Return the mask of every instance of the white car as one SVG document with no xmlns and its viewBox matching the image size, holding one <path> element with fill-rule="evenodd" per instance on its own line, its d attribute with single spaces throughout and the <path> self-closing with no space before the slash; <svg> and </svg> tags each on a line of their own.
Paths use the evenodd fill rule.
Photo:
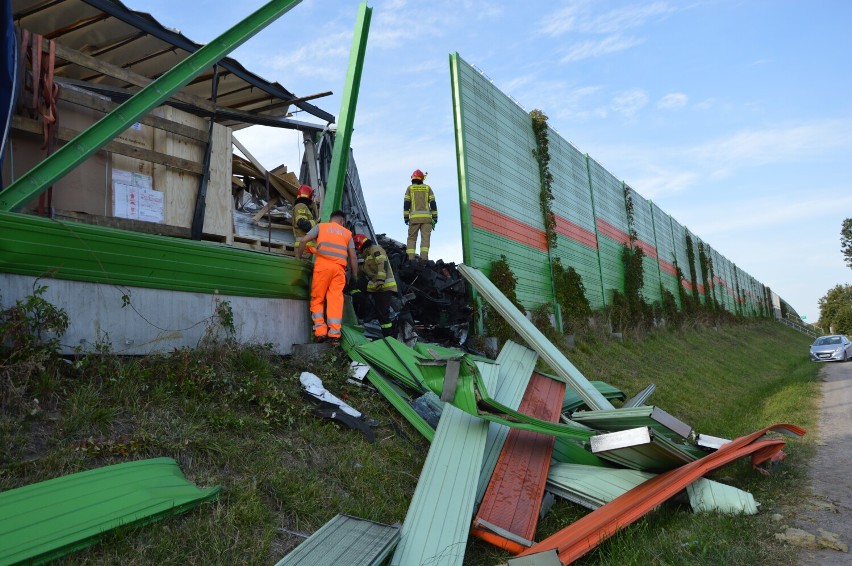
<svg viewBox="0 0 852 566">
<path fill-rule="evenodd" d="M 845 335 L 830 335 L 817 338 L 815 342 L 810 346 L 810 360 L 819 362 L 826 361 L 849 361 L 852 357 L 850 351 L 852 344 Z"/>
</svg>

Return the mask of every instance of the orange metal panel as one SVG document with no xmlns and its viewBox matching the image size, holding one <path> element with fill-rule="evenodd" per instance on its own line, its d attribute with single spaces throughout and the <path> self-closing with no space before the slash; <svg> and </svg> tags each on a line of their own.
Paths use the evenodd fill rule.
<svg viewBox="0 0 852 566">
<path fill-rule="evenodd" d="M 782 430 L 798 436 L 805 435 L 805 430 L 794 425 L 778 424 L 734 440 L 708 456 L 654 477 L 568 526 L 550 537 L 524 551 L 522 556 L 557 548 L 562 564 L 569 564 L 593 549 L 597 545 L 675 495 L 687 486 L 709 472 L 747 455 L 753 455 L 751 464 L 755 465 L 779 455 L 785 443 L 782 439 L 760 439 L 769 430 Z"/>
<path fill-rule="evenodd" d="M 532 544 L 549 470 L 555 437 L 513 428 L 509 433 L 474 522 L 471 534 L 504 549 L 517 553 Z M 552 422 L 558 422 L 565 389 L 564 383 L 534 372 L 531 378 L 519 408 L 519 412 Z M 500 532 L 488 529 L 491 524 L 512 535 L 511 539 Z"/>
</svg>

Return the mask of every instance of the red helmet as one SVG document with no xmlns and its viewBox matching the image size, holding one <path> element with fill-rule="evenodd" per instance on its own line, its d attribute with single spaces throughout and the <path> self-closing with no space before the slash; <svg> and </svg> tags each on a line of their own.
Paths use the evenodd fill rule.
<svg viewBox="0 0 852 566">
<path fill-rule="evenodd" d="M 360 251 L 364 244 L 369 238 L 365 235 L 360 233 L 356 233 L 353 238 L 356 249 Z"/>
<path fill-rule="evenodd" d="M 310 186 L 302 184 L 298 190 L 296 197 L 299 198 L 305 197 L 310 199 L 313 198 L 313 190 Z"/>
<path fill-rule="evenodd" d="M 424 173 L 421 170 L 417 169 L 411 174 L 411 179 L 414 180 L 414 179 L 418 179 L 422 181 L 425 177 Z"/>
</svg>

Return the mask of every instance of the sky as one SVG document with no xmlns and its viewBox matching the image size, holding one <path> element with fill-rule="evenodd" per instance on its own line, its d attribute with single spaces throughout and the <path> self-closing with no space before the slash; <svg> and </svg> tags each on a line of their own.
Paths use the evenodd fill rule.
<svg viewBox="0 0 852 566">
<path fill-rule="evenodd" d="M 840 223 L 852 213 L 852 2 L 844 0 L 682 0 L 619 1 L 377 0 L 368 3 L 373 12 L 351 143 L 375 231 L 405 242 L 401 200 L 413 169 L 423 169 L 436 194 L 440 219 L 432 238 L 430 258 L 461 262 L 462 252 L 448 54 L 457 52 L 526 110 L 544 110 L 553 129 L 759 281 L 773 289 L 809 322 L 818 321 L 818 301 L 834 285 L 852 283 L 852 274 L 840 251 Z M 331 90 L 335 94 L 311 102 L 338 116 L 358 9 L 356 1 L 305 0 L 231 54 L 251 71 L 281 84 L 300 97 Z M 144 11 L 198 42 L 210 41 L 263 4 L 258 0 L 186 0 L 123 0 L 133 9 Z M 281 164 L 298 170 L 303 144 L 294 132 L 254 126 L 234 134 L 269 169 Z M 298 112 L 293 119 L 315 121 L 310 115 Z"/>
</svg>

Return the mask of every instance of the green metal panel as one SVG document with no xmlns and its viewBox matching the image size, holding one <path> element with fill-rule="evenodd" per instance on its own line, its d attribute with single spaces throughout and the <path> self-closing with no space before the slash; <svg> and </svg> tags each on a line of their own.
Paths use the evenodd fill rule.
<svg viewBox="0 0 852 566">
<path fill-rule="evenodd" d="M 461 565 L 464 557 L 476 492 L 488 430 L 488 423 L 447 404 L 442 414 L 401 531 L 401 538 L 390 564 L 401 566 L 424 564 Z M 490 364 L 481 364 L 479 369 L 487 388 L 495 389 L 499 368 Z"/>
<path fill-rule="evenodd" d="M 276 566 L 338 566 L 342 564 L 353 566 L 379 566 L 395 547 L 400 537 L 399 527 L 387 525 L 345 515 L 338 514 L 276 564 Z"/>
<path fill-rule="evenodd" d="M 551 300 L 551 282 L 547 253 L 524 245 L 508 238 L 503 237 L 479 228 L 472 229 L 473 265 L 484 272 L 489 273 L 492 262 L 499 260 L 501 255 L 506 256 L 510 266 L 517 278 L 516 291 L 517 298 L 526 308 L 531 309 Z"/>
<path fill-rule="evenodd" d="M 517 293 L 519 301 L 529 310 L 553 301 L 550 263 L 546 249 L 519 242 L 544 231 L 543 217 L 539 201 L 540 185 L 537 161 L 532 153 L 536 146 L 530 116 L 507 96 L 498 90 L 480 73 L 454 53 L 450 60 L 453 77 L 454 115 L 456 122 L 456 143 L 459 156 L 460 206 L 462 213 L 462 235 L 465 261 L 487 272 L 491 263 L 504 255 L 518 280 Z M 506 216 L 496 219 L 492 211 Z M 483 218 L 491 223 L 489 227 L 483 226 Z"/>
<path fill-rule="evenodd" d="M 400 413 L 409 423 L 429 441 L 433 440 L 434 430 L 409 404 L 411 400 L 404 391 L 377 371 L 370 369 L 366 376 L 370 382 Z M 357 351 L 356 347 L 368 343 L 362 332 L 352 326 L 344 325 L 342 331 L 343 342 L 342 346 L 351 359 L 360 363 L 368 364 L 367 360 Z"/>
<path fill-rule="evenodd" d="M 633 205 L 633 227 L 639 240 L 653 248 L 645 250 L 645 256 L 643 260 L 643 271 L 644 283 L 641 292 L 644 299 L 649 303 L 660 302 L 661 298 L 659 265 L 656 256 L 657 252 L 654 231 L 653 209 L 650 202 L 629 187 L 628 189 Z"/>
<path fill-rule="evenodd" d="M 657 433 L 681 442 L 690 436 L 692 430 L 690 426 L 656 407 L 652 406 L 640 406 L 636 407 L 605 410 L 583 411 L 575 412 L 572 416 L 572 420 L 601 431 L 620 431 L 643 427 L 648 427 Z"/>
<path fill-rule="evenodd" d="M 548 475 L 547 490 L 563 498 L 593 510 L 600 507 L 655 476 L 656 474 L 629 469 L 604 468 L 595 466 L 576 464 L 554 463 L 551 468 Z"/>
<path fill-rule="evenodd" d="M 628 222 L 622 182 L 591 157 L 588 161 L 592 188 L 595 194 L 595 210 L 598 217 L 625 234 L 629 234 Z"/>
<path fill-rule="evenodd" d="M 606 297 L 607 304 L 609 303 L 613 291 L 624 292 L 624 267 L 622 256 L 624 245 L 620 242 L 615 241 L 608 237 L 601 234 L 598 241 L 601 271 Z"/>
<path fill-rule="evenodd" d="M 208 43 L 102 118 L 26 173 L 0 193 L 0 211 L 9 211 L 24 204 L 57 181 L 111 140 L 196 77 L 274 21 L 297 4 L 301 0 L 271 0 L 215 39 Z"/>
<path fill-rule="evenodd" d="M 221 244 L 180 239 L 71 222 L 64 222 L 23 214 L 0 212 L 0 231 L 5 235 L 0 241 L 0 272 L 148 288 L 242 296 L 307 299 L 311 267 L 304 262 L 274 254 L 238 249 Z"/>
<path fill-rule="evenodd" d="M 170 458 L 156 458 L 113 465 L 64 476 L 6 491 L 0 494 L 0 564 L 45 562 L 96 543 L 101 535 L 115 528 L 148 523 L 182 512 L 218 497 L 219 487 L 200 489 L 185 479 L 176 462 Z"/>
<path fill-rule="evenodd" d="M 621 390 L 603 381 L 589 381 L 606 399 L 611 400 L 617 399 L 623 401 L 626 397 L 625 393 Z M 584 401 L 570 388 L 565 391 L 562 407 L 562 413 L 573 411 L 585 405 Z"/>
<path fill-rule="evenodd" d="M 609 409 L 613 408 L 612 404 L 591 385 L 586 377 L 554 346 L 547 339 L 523 314 L 518 311 L 482 273 L 465 265 L 458 265 L 459 271 L 476 289 L 504 318 L 512 327 L 524 337 L 528 345 L 534 349 L 555 372 L 562 379 L 581 396 L 588 406 L 597 409 Z"/>
<path fill-rule="evenodd" d="M 372 10 L 365 1 L 360 4 L 351 46 L 348 70 L 341 101 L 341 107 L 329 171 L 329 176 L 321 212 L 321 220 L 327 223 L 332 212 L 341 206 L 345 179 L 348 163 L 352 133 L 370 25 Z"/>
<path fill-rule="evenodd" d="M 557 462 L 589 465 L 593 466 L 606 467 L 612 465 L 592 453 L 588 448 L 588 443 L 582 444 L 570 439 L 563 437 L 556 437 L 553 450 L 552 459 Z"/>
</svg>

